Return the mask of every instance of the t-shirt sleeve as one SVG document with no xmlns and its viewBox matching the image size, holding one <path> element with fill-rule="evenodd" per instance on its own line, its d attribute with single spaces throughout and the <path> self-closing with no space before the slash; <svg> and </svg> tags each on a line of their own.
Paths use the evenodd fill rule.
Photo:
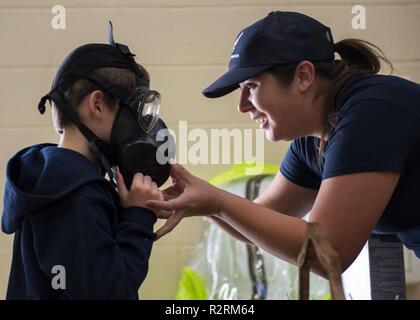
<svg viewBox="0 0 420 320">
<path fill-rule="evenodd" d="M 309 138 L 301 138 L 295 140 L 291 143 L 280 167 L 280 172 L 289 180 L 294 183 L 307 188 L 315 189 L 319 189 L 321 182 L 321 176 L 316 174 L 310 165 L 311 161 L 316 161 L 316 156 L 314 140 Z"/>
<path fill-rule="evenodd" d="M 405 164 L 412 146 L 418 134 L 416 127 L 416 116 L 398 106 L 381 100 L 364 100 L 355 103 L 353 107 L 348 107 L 340 116 L 329 138 L 325 152 L 325 158 L 322 179 L 353 173 L 379 171 L 392 171 L 403 174 Z"/>
</svg>

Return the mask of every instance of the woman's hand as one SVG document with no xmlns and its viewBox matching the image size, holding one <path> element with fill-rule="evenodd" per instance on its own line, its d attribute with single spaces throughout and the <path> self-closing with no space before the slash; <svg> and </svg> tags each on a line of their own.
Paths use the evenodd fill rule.
<svg viewBox="0 0 420 320">
<path fill-rule="evenodd" d="M 217 215 L 221 209 L 223 191 L 194 176 L 179 164 L 172 164 L 171 169 L 172 185 L 163 191 L 164 201 L 160 200 L 152 200 L 146 201 L 146 205 L 153 209 L 168 212 L 172 212 L 167 221 L 156 233 L 156 239 L 158 239 L 170 231 L 185 217 L 197 215 Z"/>
</svg>

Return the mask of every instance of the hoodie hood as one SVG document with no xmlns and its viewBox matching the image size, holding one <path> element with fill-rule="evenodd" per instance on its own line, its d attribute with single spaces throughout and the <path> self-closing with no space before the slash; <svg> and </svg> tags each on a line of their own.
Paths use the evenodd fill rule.
<svg viewBox="0 0 420 320">
<path fill-rule="evenodd" d="M 95 167 L 93 163 L 80 153 L 69 149 L 59 148 L 53 144 L 40 144 L 23 149 L 10 159 L 7 165 L 2 220 L 2 231 L 8 234 L 14 233 L 19 227 L 24 216 L 30 214 L 46 207 L 84 185 L 93 181 L 106 182 L 99 169 Z"/>
</svg>

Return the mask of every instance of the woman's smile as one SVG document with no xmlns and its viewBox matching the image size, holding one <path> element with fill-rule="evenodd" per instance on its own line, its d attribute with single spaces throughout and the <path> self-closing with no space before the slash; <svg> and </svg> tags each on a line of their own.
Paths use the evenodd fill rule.
<svg viewBox="0 0 420 320">
<path fill-rule="evenodd" d="M 267 126 L 268 122 L 267 116 L 263 114 L 261 114 L 255 118 L 252 119 L 257 122 L 260 128 L 260 129 L 264 129 Z"/>
</svg>

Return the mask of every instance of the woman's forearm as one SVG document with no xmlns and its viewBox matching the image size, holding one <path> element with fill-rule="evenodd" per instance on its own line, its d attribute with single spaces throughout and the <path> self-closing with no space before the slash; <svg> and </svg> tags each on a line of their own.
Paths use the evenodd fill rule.
<svg viewBox="0 0 420 320">
<path fill-rule="evenodd" d="M 221 210 L 216 216 L 228 224 L 259 247 L 292 264 L 297 264 L 297 259 L 305 239 L 307 227 L 307 223 L 302 219 L 283 214 L 273 210 L 264 207 L 253 202 L 227 192 L 221 190 L 220 194 L 221 200 Z"/>
<path fill-rule="evenodd" d="M 231 236 L 237 239 L 237 240 L 252 244 L 252 242 L 237 230 L 231 226 L 225 221 L 221 220 L 219 217 L 215 216 L 210 216 L 215 223 L 223 230 Z M 268 207 L 268 203 L 264 203 L 267 202 L 263 200 L 262 197 L 259 197 L 253 200 L 254 202 L 263 206 Z"/>
<path fill-rule="evenodd" d="M 252 243 L 249 239 L 244 236 L 239 232 L 233 228 L 225 222 L 219 218 L 215 216 L 211 216 L 212 220 L 222 229 L 231 236 L 237 239 L 238 240 L 248 243 Z"/>
</svg>

